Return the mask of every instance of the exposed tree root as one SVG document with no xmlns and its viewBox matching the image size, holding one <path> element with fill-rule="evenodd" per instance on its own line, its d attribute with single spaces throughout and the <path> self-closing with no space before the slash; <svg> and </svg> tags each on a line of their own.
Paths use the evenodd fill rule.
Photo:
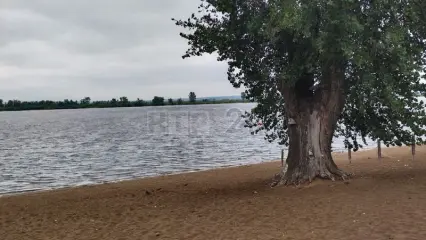
<svg viewBox="0 0 426 240">
<path fill-rule="evenodd" d="M 345 181 L 352 177 L 353 175 L 337 168 L 330 167 L 332 168 L 324 168 L 320 170 L 314 171 L 309 171 L 309 169 L 305 169 L 305 171 L 300 171 L 299 169 L 295 169 L 292 171 L 283 171 L 286 169 L 282 169 L 279 173 L 274 176 L 271 186 L 272 187 L 283 185 L 288 186 L 298 186 L 302 184 L 310 183 L 317 178 L 334 181 L 338 180 Z"/>
</svg>

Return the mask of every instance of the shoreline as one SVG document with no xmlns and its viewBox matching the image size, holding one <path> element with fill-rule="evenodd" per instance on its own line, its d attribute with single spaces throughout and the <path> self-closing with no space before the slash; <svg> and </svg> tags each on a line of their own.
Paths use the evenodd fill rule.
<svg viewBox="0 0 426 240">
<path fill-rule="evenodd" d="M 275 163 L 281 165 L 281 160 L 267 160 L 259 162 L 247 164 L 241 163 L 243 164 L 235 165 L 221 166 L 200 170 L 190 170 L 186 171 L 161 174 L 150 176 L 140 177 L 125 179 L 110 181 L 105 181 L 97 183 L 65 186 L 63 187 L 40 189 L 12 192 L 0 193 L 0 198 L 6 197 L 28 195 L 33 194 L 44 193 L 53 191 L 70 190 L 80 188 L 99 186 L 110 184 L 116 184 L 135 181 L 147 180 L 172 176 L 200 173 L 212 171 L 219 171 L 225 169 L 231 169 L 244 167 L 255 166 L 263 164 L 268 164 Z M 347 158 L 347 151 L 340 151 L 338 152 L 332 152 L 333 157 Z M 374 148 L 361 149 L 356 152 L 352 152 L 352 157 L 358 153 L 363 152 L 367 152 L 377 150 L 377 147 L 372 147 Z M 398 147 L 397 145 L 393 147 L 382 147 L 382 150 L 394 148 L 406 148 L 407 146 Z M 337 160 L 341 162 L 345 160 L 339 159 Z"/>
<path fill-rule="evenodd" d="M 116 105 L 118 106 L 83 106 L 63 107 L 41 108 L 37 108 L 29 109 L 31 108 L 19 109 L 8 109 L 4 107 L 0 108 L 0 112 L 11 112 L 44 111 L 66 110 L 70 110 L 93 109 L 108 109 L 131 108 L 140 108 L 153 107 L 151 108 L 164 107 L 183 106 L 206 105 L 210 105 L 231 104 L 235 104 L 256 103 L 248 101 L 227 99 L 228 100 L 219 100 L 213 101 L 213 100 L 205 102 L 201 101 L 198 101 L 194 103 L 186 102 L 181 103 L 183 104 L 170 104 L 165 102 L 163 105 L 154 105 L 150 104 L 137 106 L 137 105 L 122 106 Z M 99 101 L 102 102 L 104 101 Z M 25 103 L 27 102 L 22 102 Z"/>
<path fill-rule="evenodd" d="M 337 165 L 344 170 L 356 174 L 347 182 L 315 179 L 312 183 L 297 187 L 291 186 L 287 187 L 281 186 L 272 188 L 268 185 L 281 166 L 280 161 L 147 178 L 97 185 L 76 187 L 15 195 L 0 198 L 0 235 L 5 240 L 59 239 L 64 240 L 84 239 L 103 240 L 166 239 L 286 239 L 290 240 L 321 239 L 345 239 L 349 240 L 370 239 L 425 239 L 426 231 L 420 223 L 426 219 L 426 173 L 426 146 L 418 146 L 416 160 L 412 161 L 410 147 L 394 148 L 383 148 L 382 161 L 378 161 L 376 150 L 357 152 L 352 155 L 352 165 L 347 160 L 347 154 L 334 154 Z"/>
</svg>

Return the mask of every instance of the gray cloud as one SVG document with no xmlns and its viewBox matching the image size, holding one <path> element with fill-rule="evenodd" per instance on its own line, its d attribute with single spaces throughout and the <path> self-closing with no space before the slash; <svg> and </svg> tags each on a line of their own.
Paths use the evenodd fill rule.
<svg viewBox="0 0 426 240">
<path fill-rule="evenodd" d="M 79 98 L 90 96 L 94 99 L 107 99 L 123 95 L 133 99 L 138 98 L 151 99 L 155 94 L 167 97 L 185 97 L 189 91 L 195 91 L 198 96 L 225 95 L 238 94 L 241 90 L 232 88 L 226 78 L 226 64 L 216 62 L 215 56 L 207 56 L 185 60 L 180 59 L 187 47 L 186 42 L 177 35 L 182 31 L 169 20 L 173 17 L 185 18 L 198 9 L 199 0 L 161 0 L 157 1 L 139 0 L 78 0 L 74 1 L 66 0 L 1 0 L 0 5 L 0 31 L 3 35 L 0 39 L 0 98 L 7 99 L 17 98 L 25 100 Z"/>
</svg>

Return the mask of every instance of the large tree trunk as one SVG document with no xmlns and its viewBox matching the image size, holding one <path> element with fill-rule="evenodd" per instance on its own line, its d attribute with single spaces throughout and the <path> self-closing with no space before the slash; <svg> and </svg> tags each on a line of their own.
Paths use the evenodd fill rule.
<svg viewBox="0 0 426 240">
<path fill-rule="evenodd" d="M 324 179 L 344 179 L 349 176 L 337 167 L 332 158 L 331 151 L 331 145 L 333 134 L 333 127 L 328 120 L 328 113 L 315 110 L 308 112 L 301 113 L 295 125 L 290 125 L 288 130 L 289 136 L 289 149 L 286 162 L 287 166 L 286 171 L 281 173 L 277 183 L 284 184 L 299 184 L 309 182 L 318 177 Z"/>
<path fill-rule="evenodd" d="M 286 114 L 289 120 L 288 132 L 289 138 L 289 150 L 286 162 L 287 166 L 276 178 L 273 185 L 280 184 L 300 184 L 311 181 L 316 178 L 331 179 L 345 179 L 350 176 L 339 169 L 333 161 L 331 153 L 331 145 L 334 131 L 340 114 L 344 106 L 343 82 L 344 78 L 343 71 L 336 71 L 333 67 L 329 72 L 323 76 L 328 79 L 323 80 L 317 91 L 311 91 L 313 80 L 308 78 L 300 79 L 294 88 L 283 88 L 283 94 L 286 104 Z"/>
</svg>

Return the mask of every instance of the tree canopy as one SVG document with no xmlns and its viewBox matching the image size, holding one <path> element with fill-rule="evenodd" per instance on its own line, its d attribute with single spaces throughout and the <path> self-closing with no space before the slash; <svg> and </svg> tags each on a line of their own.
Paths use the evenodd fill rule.
<svg viewBox="0 0 426 240">
<path fill-rule="evenodd" d="M 196 97 L 197 99 L 195 92 L 190 92 L 188 96 L 189 100 L 189 102 L 194 103 L 196 102 Z"/>
<path fill-rule="evenodd" d="M 247 116 L 248 126 L 254 128 L 254 132 L 265 130 L 267 140 L 273 141 L 277 139 L 283 144 L 289 145 L 288 124 L 289 118 L 287 110 L 295 105 L 304 106 L 314 105 L 315 101 L 311 101 L 306 104 L 302 101 L 291 102 L 292 90 L 300 88 L 314 99 L 323 99 L 328 97 L 335 87 L 330 79 L 334 73 L 341 74 L 342 81 L 340 87 L 343 96 L 334 100 L 343 102 L 342 108 L 337 108 L 338 122 L 332 134 L 344 136 L 346 146 L 357 150 L 361 144 L 357 141 L 358 137 L 375 139 L 379 138 L 387 145 L 411 144 L 413 133 L 417 136 L 417 143 L 423 142 L 422 138 L 425 134 L 425 104 L 419 97 L 426 97 L 426 84 L 422 79 L 424 75 L 426 42 L 426 2 L 418 0 L 402 0 L 396 1 L 377 0 L 202 0 L 197 13 L 192 14 L 187 20 L 172 19 L 177 25 L 186 29 L 180 35 L 188 41 L 189 48 L 182 58 L 216 53 L 218 61 L 228 61 L 228 79 L 234 87 L 244 86 L 247 90 L 246 98 L 259 104 Z M 262 120 L 263 124 L 259 127 L 258 120 Z"/>
<path fill-rule="evenodd" d="M 164 97 L 154 96 L 154 98 L 152 100 L 152 105 L 154 106 L 158 106 L 165 105 L 164 101 Z"/>
<path fill-rule="evenodd" d="M 245 92 L 241 92 L 241 99 L 244 101 L 246 98 L 246 93 Z"/>
</svg>

